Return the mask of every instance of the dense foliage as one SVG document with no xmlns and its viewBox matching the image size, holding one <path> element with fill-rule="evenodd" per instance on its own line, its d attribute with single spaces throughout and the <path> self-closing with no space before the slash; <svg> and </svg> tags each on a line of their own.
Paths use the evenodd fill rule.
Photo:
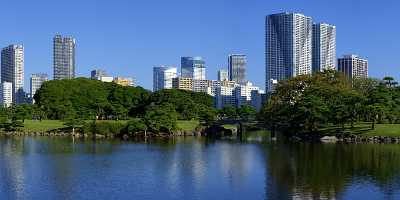
<svg viewBox="0 0 400 200">
<path fill-rule="evenodd" d="M 117 119 L 142 118 L 148 116 L 148 111 L 154 110 L 155 105 L 157 109 L 164 109 L 162 105 L 169 104 L 172 113 L 177 113 L 177 119 L 189 120 L 194 119 L 201 119 L 208 120 L 213 117 L 214 111 L 212 107 L 213 103 L 212 97 L 204 93 L 196 93 L 188 91 L 174 90 L 163 90 L 152 93 L 140 87 L 126 87 L 111 83 L 105 83 L 98 81 L 82 78 L 70 80 L 58 80 L 45 82 L 39 91 L 38 90 L 35 96 L 36 105 L 43 113 L 47 119 L 67 119 L 72 117 L 83 119 Z"/>
<path fill-rule="evenodd" d="M 372 123 L 372 129 L 376 121 L 379 123 L 400 123 L 400 90 L 393 78 L 387 77 L 382 81 L 371 79 L 361 79 L 347 80 L 341 73 L 333 71 L 327 71 L 311 75 L 298 76 L 278 84 L 275 93 L 272 94 L 271 98 L 265 106 L 260 116 L 268 126 L 287 132 L 300 132 L 315 133 L 328 126 L 335 125 L 344 128 L 345 124 L 353 125 L 356 121 L 367 121 Z"/>
</svg>

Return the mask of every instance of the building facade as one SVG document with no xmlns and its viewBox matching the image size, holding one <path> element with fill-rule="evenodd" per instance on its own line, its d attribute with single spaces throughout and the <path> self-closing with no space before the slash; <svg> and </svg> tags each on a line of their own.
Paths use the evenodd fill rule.
<svg viewBox="0 0 400 200">
<path fill-rule="evenodd" d="M 193 80 L 194 79 L 190 78 L 177 77 L 172 79 L 172 85 L 173 89 L 185 90 L 192 91 L 193 89 Z"/>
<path fill-rule="evenodd" d="M 1 52 L 1 82 L 8 82 L 12 84 L 12 89 L 13 93 L 12 98 L 12 102 L 16 104 L 20 104 L 25 102 L 25 93 L 23 89 L 24 85 L 24 47 L 21 45 L 10 45 L 10 46 L 3 48 Z"/>
<path fill-rule="evenodd" d="M 34 102 L 34 95 L 35 95 L 37 90 L 41 88 L 42 84 L 47 81 L 48 81 L 48 75 L 43 73 L 39 73 L 41 74 L 32 74 L 30 78 L 30 93 L 32 101 L 33 104 Z"/>
<path fill-rule="evenodd" d="M 218 81 L 228 81 L 229 79 L 229 74 L 227 70 L 223 69 L 222 69 L 218 71 Z"/>
<path fill-rule="evenodd" d="M 266 91 L 271 93 L 274 89 L 274 82 L 287 79 L 298 75 L 311 74 L 312 70 L 312 18 L 298 13 L 279 13 L 266 16 L 266 45 Z"/>
<path fill-rule="evenodd" d="M 206 78 L 206 72 L 205 61 L 200 57 L 182 57 L 181 60 L 181 77 L 186 78 L 191 78 L 197 80 L 205 80 Z"/>
<path fill-rule="evenodd" d="M 12 83 L 10 82 L 2 82 L 0 85 L 0 100 L 3 107 L 10 107 L 13 103 L 13 90 Z"/>
<path fill-rule="evenodd" d="M 338 71 L 342 72 L 348 79 L 363 78 L 368 78 L 368 60 L 358 57 L 360 56 L 354 55 L 346 55 L 342 58 L 338 58 Z"/>
<path fill-rule="evenodd" d="M 213 85 L 213 81 L 211 80 L 193 80 L 193 91 L 196 92 L 201 92 L 209 94 L 211 93 L 211 90 Z"/>
<path fill-rule="evenodd" d="M 113 80 L 113 82 L 119 85 L 124 86 L 130 86 L 134 87 L 135 85 L 134 79 L 133 78 L 125 77 L 115 77 Z"/>
<path fill-rule="evenodd" d="M 248 82 L 245 84 L 238 84 L 233 81 L 232 80 L 233 84 L 229 81 L 221 85 L 215 85 L 213 89 L 214 93 L 214 104 L 217 109 L 221 109 L 225 107 L 230 106 L 238 108 L 245 105 L 251 106 L 255 108 L 256 110 L 260 110 L 262 106 L 263 102 L 262 100 L 264 92 L 259 89 L 259 87 L 253 85 L 252 83 Z"/>
<path fill-rule="evenodd" d="M 246 81 L 246 73 L 247 59 L 246 55 L 237 54 L 233 54 L 228 56 L 228 61 L 229 79 L 230 81 L 234 81 L 239 84 L 244 84 Z"/>
<path fill-rule="evenodd" d="M 102 76 L 103 77 L 108 77 L 108 75 L 106 71 L 101 69 L 94 69 L 96 70 L 92 70 L 91 73 L 91 79 L 96 80 L 100 80 Z"/>
<path fill-rule="evenodd" d="M 173 67 L 166 67 L 163 66 L 159 67 L 154 67 L 153 70 L 153 90 L 154 92 L 157 91 L 164 89 L 169 89 L 173 88 L 172 80 L 177 77 L 177 68 Z"/>
<path fill-rule="evenodd" d="M 54 80 L 68 79 L 72 79 L 75 78 L 75 39 L 71 37 L 64 37 L 60 35 L 56 35 L 53 39 L 53 66 Z"/>
<path fill-rule="evenodd" d="M 320 23 L 318 24 L 313 24 L 313 37 L 312 44 L 313 42 L 312 59 L 312 68 L 313 72 L 318 72 L 326 70 L 336 70 L 336 27 L 325 23 Z"/>
</svg>

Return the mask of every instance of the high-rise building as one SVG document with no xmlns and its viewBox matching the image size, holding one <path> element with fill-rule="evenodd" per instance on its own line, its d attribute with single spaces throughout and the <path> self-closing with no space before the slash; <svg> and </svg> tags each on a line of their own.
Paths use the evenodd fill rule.
<svg viewBox="0 0 400 200">
<path fill-rule="evenodd" d="M 12 83 L 10 82 L 2 82 L 0 85 L 0 100 L 3 107 L 10 107 L 13 103 L 13 92 Z"/>
<path fill-rule="evenodd" d="M 218 81 L 228 81 L 229 79 L 229 74 L 227 70 L 223 69 L 222 69 L 218 71 Z"/>
<path fill-rule="evenodd" d="M 172 87 L 172 79 L 177 77 L 177 68 L 173 67 L 167 67 L 162 66 L 158 67 L 154 67 L 153 70 L 153 90 L 154 92 L 157 91 L 164 89 L 171 89 Z"/>
<path fill-rule="evenodd" d="M 56 80 L 67 79 L 71 79 L 75 78 L 75 39 L 71 37 L 64 37 L 60 35 L 56 35 L 53 39 L 53 65 L 54 79 Z"/>
<path fill-rule="evenodd" d="M 181 60 L 181 77 L 186 78 L 191 78 L 197 80 L 205 80 L 206 78 L 206 72 L 205 61 L 200 57 L 182 57 Z"/>
<path fill-rule="evenodd" d="M 359 78 L 367 78 L 368 76 L 368 60 L 361 58 L 356 55 L 346 55 L 342 58 L 338 58 L 338 71 L 343 72 L 346 77 L 350 79 Z"/>
<path fill-rule="evenodd" d="M 16 104 L 20 104 L 25 102 L 25 94 L 23 89 L 24 85 L 24 47 L 21 45 L 10 45 L 10 46 L 3 48 L 1 54 L 1 82 L 8 82 L 12 83 L 12 89 L 13 93 L 12 98 L 13 98 L 12 102 Z"/>
<path fill-rule="evenodd" d="M 103 77 L 107 77 L 108 76 L 105 70 L 99 69 L 95 69 L 91 71 L 91 79 L 96 80 L 100 80 L 102 76 Z"/>
<path fill-rule="evenodd" d="M 274 89 L 274 83 L 278 81 L 287 79 L 298 75 L 311 74 L 312 70 L 312 18 L 298 13 L 279 13 L 266 16 L 266 91 L 271 93 Z"/>
<path fill-rule="evenodd" d="M 34 99 L 33 98 L 36 93 L 37 90 L 41 88 L 42 84 L 47 81 L 48 81 L 48 75 L 43 73 L 39 73 L 41 74 L 32 74 L 30 78 L 30 92 L 32 100 L 32 103 L 34 103 Z"/>
<path fill-rule="evenodd" d="M 336 27 L 325 23 L 321 23 L 317 24 L 313 24 L 313 38 L 312 42 L 313 44 L 312 49 L 313 47 L 312 54 L 312 68 L 313 72 L 317 72 L 332 69 L 332 70 L 336 69 Z"/>
<path fill-rule="evenodd" d="M 246 81 L 246 70 L 247 60 L 246 55 L 234 54 L 228 56 L 228 63 L 229 75 L 229 79 L 230 81 L 234 81 L 239 84 L 244 84 Z"/>
</svg>

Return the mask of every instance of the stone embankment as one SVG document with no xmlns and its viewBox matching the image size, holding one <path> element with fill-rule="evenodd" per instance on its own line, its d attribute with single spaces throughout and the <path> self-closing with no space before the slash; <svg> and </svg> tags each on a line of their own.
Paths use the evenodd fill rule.
<svg viewBox="0 0 400 200">
<path fill-rule="evenodd" d="M 0 136 L 35 136 L 40 137 L 38 136 L 45 137 L 67 137 L 82 138 L 86 138 L 93 137 L 93 135 L 92 135 L 77 133 L 74 134 L 66 132 L 0 132 Z M 103 135 L 96 134 L 95 137 L 96 138 L 100 139 L 103 138 L 114 138 L 114 136 L 110 135 L 107 136 Z"/>
<path fill-rule="evenodd" d="M 298 136 L 300 135 L 290 137 L 289 140 L 295 142 L 312 142 L 333 143 L 343 143 L 347 144 L 358 143 L 366 143 L 387 144 L 400 144 L 400 137 L 392 136 L 375 136 L 353 135 L 349 134 L 345 135 L 339 134 L 335 136 L 328 136 L 308 135 Z"/>
</svg>

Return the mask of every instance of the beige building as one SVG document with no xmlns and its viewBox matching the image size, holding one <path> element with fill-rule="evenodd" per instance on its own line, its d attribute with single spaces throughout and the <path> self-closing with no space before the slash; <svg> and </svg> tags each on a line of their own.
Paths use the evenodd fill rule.
<svg viewBox="0 0 400 200">
<path fill-rule="evenodd" d="M 186 90 L 193 91 L 193 79 L 191 78 L 187 78 L 177 77 L 172 79 L 172 88 L 175 89 Z"/>
<path fill-rule="evenodd" d="M 135 86 L 133 78 L 117 77 L 115 77 L 113 81 L 115 83 L 122 86 Z"/>
</svg>

